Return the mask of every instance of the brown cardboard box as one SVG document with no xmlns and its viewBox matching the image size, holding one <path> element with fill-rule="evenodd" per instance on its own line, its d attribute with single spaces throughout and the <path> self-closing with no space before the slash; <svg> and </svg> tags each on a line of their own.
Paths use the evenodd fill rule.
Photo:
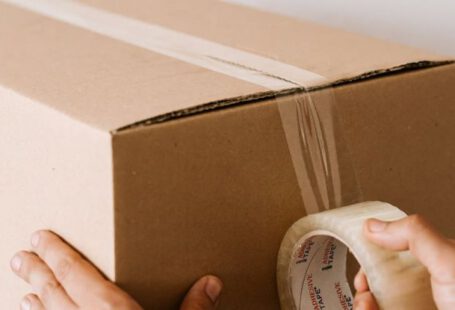
<svg viewBox="0 0 455 310">
<path fill-rule="evenodd" d="M 280 241 L 286 230 L 295 220 L 305 215 L 305 209 L 282 123 L 278 106 L 304 94 L 283 95 L 290 89 L 274 90 L 112 38 L 7 3 L 0 2 L 0 145 L 1 265 L 0 297 L 2 309 L 13 309 L 28 289 L 8 271 L 8 261 L 15 251 L 27 245 L 30 233 L 39 228 L 49 228 L 59 233 L 90 258 L 109 277 L 126 289 L 148 309 L 176 309 L 187 289 L 196 278 L 207 273 L 217 274 L 224 280 L 225 290 L 220 309 L 278 309 L 275 281 L 275 260 Z M 145 1 L 80 0 L 80 4 L 123 15 L 135 20 L 158 25 L 313 72 L 325 77 L 324 81 L 313 82 L 311 96 L 316 98 L 331 86 L 344 148 L 349 150 L 349 167 L 339 166 L 340 174 L 353 170 L 364 200 L 384 200 L 410 212 L 423 213 L 445 232 L 453 234 L 455 165 L 455 65 L 444 58 L 409 48 L 275 15 L 219 2 L 196 0 L 182 2 L 165 0 Z"/>
</svg>

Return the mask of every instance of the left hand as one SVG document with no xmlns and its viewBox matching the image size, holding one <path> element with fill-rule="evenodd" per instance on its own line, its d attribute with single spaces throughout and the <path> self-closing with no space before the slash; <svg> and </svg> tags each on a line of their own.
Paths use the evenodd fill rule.
<svg viewBox="0 0 455 310">
<path fill-rule="evenodd" d="M 33 234 L 31 241 L 33 252 L 23 251 L 17 253 L 11 261 L 11 267 L 17 275 L 31 285 L 34 293 L 25 296 L 21 303 L 21 310 L 91 310 L 95 309 L 142 310 L 141 306 L 128 294 L 113 283 L 108 280 L 89 262 L 59 237 L 52 232 L 43 230 Z M 213 276 L 205 276 L 196 282 L 188 293 L 181 306 L 181 310 L 214 310 L 218 304 L 218 298 L 221 292 L 222 284 L 220 280 Z"/>
</svg>

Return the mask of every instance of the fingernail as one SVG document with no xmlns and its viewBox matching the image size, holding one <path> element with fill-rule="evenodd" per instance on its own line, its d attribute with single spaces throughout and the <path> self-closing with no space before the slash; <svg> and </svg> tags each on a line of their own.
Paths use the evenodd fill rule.
<svg viewBox="0 0 455 310">
<path fill-rule="evenodd" d="M 371 232 L 375 233 L 379 232 L 384 231 L 387 225 L 387 223 L 376 219 L 370 219 L 368 222 L 368 230 Z"/>
<path fill-rule="evenodd" d="M 30 310 L 31 308 L 31 303 L 29 299 L 28 298 L 24 298 L 26 299 L 23 299 L 20 305 L 21 310 Z"/>
<path fill-rule="evenodd" d="M 11 261 L 11 266 L 14 271 L 19 271 L 21 267 L 22 263 L 22 259 L 17 254 Z"/>
<path fill-rule="evenodd" d="M 211 277 L 210 277 L 207 282 L 205 286 L 205 292 L 214 304 L 216 303 L 220 295 L 222 288 L 220 281 Z"/>
<path fill-rule="evenodd" d="M 40 236 L 39 232 L 35 232 L 32 236 L 31 238 L 31 242 L 32 246 L 36 248 L 38 245 L 40 240 Z"/>
</svg>

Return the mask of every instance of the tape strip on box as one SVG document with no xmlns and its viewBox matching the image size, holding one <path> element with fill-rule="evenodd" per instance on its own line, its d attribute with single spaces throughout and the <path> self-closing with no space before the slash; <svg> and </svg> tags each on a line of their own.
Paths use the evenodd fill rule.
<svg viewBox="0 0 455 310">
<path fill-rule="evenodd" d="M 13 5 L 62 22 L 136 46 L 195 65 L 264 87 L 271 90 L 280 90 L 294 88 L 303 85 L 315 85 L 326 80 L 325 78 L 313 72 L 269 58 L 234 48 L 160 26 L 99 9 L 74 0 L 0 0 L 1 2 Z"/>
<path fill-rule="evenodd" d="M 290 153 L 300 190 L 306 214 L 310 214 L 362 201 L 362 194 L 355 173 L 350 153 L 345 142 L 341 121 L 336 110 L 336 102 L 334 90 L 330 87 L 310 92 L 303 89 L 301 93 L 297 93 L 286 99 L 277 99 L 280 114 Z"/>
</svg>

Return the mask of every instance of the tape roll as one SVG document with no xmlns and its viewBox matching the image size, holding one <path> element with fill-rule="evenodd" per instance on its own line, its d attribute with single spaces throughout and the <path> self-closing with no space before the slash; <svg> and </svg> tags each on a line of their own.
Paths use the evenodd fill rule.
<svg viewBox="0 0 455 310">
<path fill-rule="evenodd" d="M 407 251 L 398 252 L 386 250 L 367 241 L 362 232 L 364 219 L 375 218 L 387 221 L 397 220 L 406 216 L 404 212 L 389 204 L 380 202 L 365 202 L 342 208 L 334 209 L 305 217 L 297 221 L 287 232 L 282 242 L 278 257 L 277 277 L 281 306 L 283 310 L 298 309 L 323 309 L 332 310 L 353 308 L 353 297 L 346 276 L 347 251 L 350 250 L 365 272 L 370 289 L 373 293 L 381 309 L 431 310 L 436 308 L 431 294 L 430 277 L 426 269 Z"/>
</svg>

